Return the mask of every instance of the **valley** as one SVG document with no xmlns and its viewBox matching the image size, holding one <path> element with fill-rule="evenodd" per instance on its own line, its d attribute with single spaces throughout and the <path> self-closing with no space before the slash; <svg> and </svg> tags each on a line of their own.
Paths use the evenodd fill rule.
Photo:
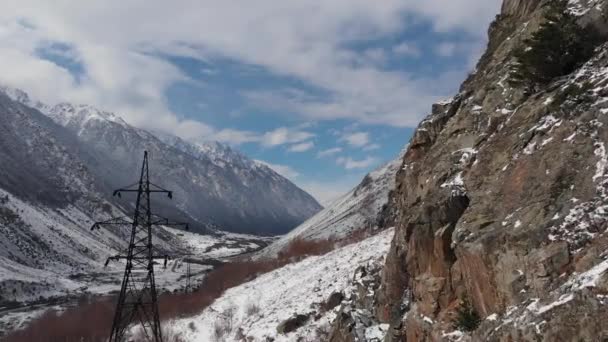
<svg viewBox="0 0 608 342">
<path fill-rule="evenodd" d="M 272 242 L 275 238 L 235 234 L 231 233 L 219 233 L 215 235 L 203 235 L 177 230 L 170 228 L 164 228 L 177 237 L 175 243 L 182 247 L 179 254 L 174 255 L 168 262 L 166 266 L 158 265 L 155 269 L 157 285 L 160 293 L 182 292 L 186 290 L 187 284 L 191 285 L 190 291 L 194 291 L 204 279 L 206 274 L 222 264 L 234 258 L 255 252 L 265 247 Z M 93 270 L 61 276 L 48 274 L 44 276 L 48 279 L 57 278 L 62 282 L 70 284 L 54 290 L 46 289 L 46 295 L 38 298 L 26 297 L 15 297 L 7 301 L 0 302 L 0 331 L 9 332 L 23 328 L 33 319 L 44 312 L 50 310 L 62 311 L 68 308 L 76 306 L 85 298 L 90 301 L 116 295 L 120 288 L 125 266 L 124 262 L 112 262 L 106 267 L 99 267 Z M 21 279 L 21 281 L 44 284 L 44 280 L 37 278 Z M 190 275 L 186 270 L 190 262 Z"/>
</svg>

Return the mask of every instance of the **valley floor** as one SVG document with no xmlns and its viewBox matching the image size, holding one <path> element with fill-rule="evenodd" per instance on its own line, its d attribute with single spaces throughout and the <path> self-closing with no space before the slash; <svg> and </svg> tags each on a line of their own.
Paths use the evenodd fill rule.
<svg viewBox="0 0 608 342">
<path fill-rule="evenodd" d="M 49 309 L 60 310 L 66 307 L 75 305 L 80 297 L 87 295 L 100 296 L 115 293 L 120 290 L 120 286 L 124 270 L 124 263 L 110 263 L 107 268 L 100 267 L 96 270 L 63 276 L 53 272 L 32 269 L 28 272 L 19 273 L 19 281 L 46 284 L 50 285 L 40 293 L 40 298 L 21 301 L 13 301 L 0 304 L 0 336 L 4 333 L 24 327 L 27 323 Z M 164 228 L 179 239 L 178 244 L 183 246 L 186 253 L 168 261 L 167 267 L 155 267 L 156 282 L 162 293 L 185 289 L 187 277 L 186 271 L 188 261 L 191 267 L 191 283 L 194 287 L 201 282 L 207 273 L 220 263 L 232 257 L 256 251 L 268 245 L 274 239 L 240 234 L 224 233 L 218 236 L 204 235 L 181 231 L 170 228 Z M 0 272 L 0 281 L 10 282 L 12 273 L 6 272 Z M 16 266 L 23 270 L 23 266 Z"/>
</svg>

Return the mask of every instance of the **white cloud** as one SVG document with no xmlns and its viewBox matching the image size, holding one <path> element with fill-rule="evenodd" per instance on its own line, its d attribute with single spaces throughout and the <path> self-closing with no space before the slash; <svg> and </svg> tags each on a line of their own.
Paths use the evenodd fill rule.
<svg viewBox="0 0 608 342">
<path fill-rule="evenodd" d="M 368 144 L 370 140 L 369 135 L 367 132 L 354 132 L 352 133 L 345 133 L 341 138 L 341 140 L 346 142 L 347 143 L 351 146 L 358 147 L 362 147 Z"/>
<path fill-rule="evenodd" d="M 301 174 L 289 166 L 285 165 L 268 163 L 268 162 L 260 160 L 255 161 L 270 168 L 274 171 L 293 182 L 294 182 L 297 177 Z"/>
<path fill-rule="evenodd" d="M 376 143 L 372 143 L 372 144 L 367 145 L 363 147 L 363 151 L 370 151 L 380 149 L 381 146 L 380 145 Z"/>
<path fill-rule="evenodd" d="M 238 145 L 245 143 L 257 142 L 261 141 L 261 137 L 258 133 L 249 131 L 236 130 L 232 129 L 224 129 L 214 133 L 211 137 L 212 140 L 216 140 L 222 142 L 231 144 Z"/>
<path fill-rule="evenodd" d="M 418 47 L 412 43 L 407 42 L 403 42 L 393 47 L 392 50 L 394 54 L 402 56 L 419 57 L 422 55 L 422 52 L 419 47 Z"/>
<path fill-rule="evenodd" d="M 121 113 L 128 122 L 146 128 L 161 129 L 181 136 L 184 128 L 191 137 L 212 135 L 218 130 L 203 124 L 184 121 L 169 109 L 165 94 L 168 87 L 177 81 L 190 82 L 189 77 L 160 56 L 170 54 L 208 60 L 214 57 L 223 57 L 279 75 L 289 76 L 331 94 L 331 98 L 321 99 L 292 92 L 267 93 L 263 90 L 256 93 L 278 101 L 263 103 L 309 119 L 330 119 L 347 118 L 369 123 L 379 123 L 401 126 L 415 125 L 428 109 L 430 103 L 447 94 L 437 94 L 436 84 L 456 84 L 456 79 L 419 79 L 407 74 L 384 70 L 379 65 L 383 62 L 385 50 L 354 51 L 345 47 L 353 41 L 389 36 L 407 28 L 411 18 L 428 21 L 434 30 L 440 32 L 459 31 L 479 42 L 484 40 L 487 25 L 499 8 L 500 0 L 388 0 L 380 2 L 364 0 L 338 0 L 315 2 L 304 0 L 282 1 L 262 0 L 244 9 L 241 2 L 206 0 L 186 0 L 178 3 L 156 0 L 133 2 L 119 11 L 113 1 L 83 1 L 5 0 L 0 17 L 0 77 L 9 84 L 23 88 L 39 98 L 51 103 L 64 100 L 87 103 Z M 48 46 L 49 42 L 60 42 L 70 47 L 65 56 L 82 64 L 84 73 L 76 77 L 63 68 L 42 60 L 37 53 L 38 48 Z"/>
<path fill-rule="evenodd" d="M 288 151 L 291 152 L 304 152 L 309 150 L 313 148 L 314 147 L 314 143 L 311 141 L 307 141 L 309 142 L 305 142 L 293 145 L 288 148 Z"/>
<path fill-rule="evenodd" d="M 286 127 L 281 127 L 266 133 L 262 136 L 261 141 L 262 145 L 270 147 L 291 143 L 299 143 L 315 136 L 312 133 L 295 129 L 290 129 Z"/>
<path fill-rule="evenodd" d="M 442 42 L 435 48 L 436 54 L 442 57 L 449 57 L 453 56 L 456 52 L 457 48 L 456 44 L 452 42 Z"/>
<path fill-rule="evenodd" d="M 355 169 L 362 169 L 367 168 L 377 163 L 377 159 L 372 157 L 368 157 L 362 160 L 355 160 L 349 157 L 341 157 L 336 160 L 337 164 L 342 166 L 346 169 L 348 170 Z"/>
<path fill-rule="evenodd" d="M 339 147 L 334 147 L 336 148 L 332 148 L 321 151 L 317 153 L 317 157 L 320 158 L 328 157 L 334 155 L 335 155 L 343 151 L 343 149 Z"/>
</svg>

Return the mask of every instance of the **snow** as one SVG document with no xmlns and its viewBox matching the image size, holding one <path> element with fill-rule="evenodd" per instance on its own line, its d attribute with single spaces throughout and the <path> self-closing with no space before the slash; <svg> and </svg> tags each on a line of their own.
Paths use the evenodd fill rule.
<svg viewBox="0 0 608 342">
<path fill-rule="evenodd" d="M 434 323 L 434 322 L 430 317 L 422 315 L 422 317 L 423 321 L 431 325 L 435 324 Z"/>
<path fill-rule="evenodd" d="M 366 341 L 373 342 L 378 342 L 383 341 L 389 328 L 389 324 L 378 324 L 367 328 L 365 331 L 365 335 Z"/>
<path fill-rule="evenodd" d="M 541 146 L 544 146 L 548 144 L 553 141 L 553 137 L 550 137 L 542 141 Z"/>
<path fill-rule="evenodd" d="M 360 184 L 345 195 L 337 200 L 268 247 L 261 252 L 259 257 L 274 256 L 294 239 L 299 238 L 313 240 L 335 238 L 340 239 L 360 229 L 376 228 L 378 215 L 389 199 L 389 193 L 395 186 L 395 180 L 396 174 L 401 165 L 405 147 L 396 159 L 380 167 L 368 174 Z"/>
<path fill-rule="evenodd" d="M 575 137 L 576 137 L 577 133 L 578 132 L 574 132 L 573 134 L 563 140 L 565 142 L 573 142 Z"/>
<path fill-rule="evenodd" d="M 552 115 L 548 115 L 546 116 L 545 116 L 540 119 L 538 124 L 532 127 L 529 131 L 536 131 L 543 132 L 550 131 L 553 127 L 557 127 L 561 126 L 562 121 L 557 119 Z"/>
<path fill-rule="evenodd" d="M 555 301 L 543 306 L 538 307 L 539 299 L 532 300 L 534 301 L 526 307 L 526 309 L 536 315 L 540 315 L 553 309 L 557 307 L 565 304 L 573 300 L 574 296 L 570 293 L 571 294 L 565 294 L 561 296 Z"/>
<path fill-rule="evenodd" d="M 603 177 L 607 170 L 608 162 L 608 155 L 607 155 L 605 146 L 604 142 L 599 142 L 597 143 L 596 144 L 596 148 L 594 152 L 594 154 L 600 158 L 598 162 L 597 161 L 596 172 L 594 176 L 593 175 L 593 180 L 594 182 L 600 178 Z"/>
<path fill-rule="evenodd" d="M 443 337 L 449 341 L 455 341 L 453 342 L 461 341 L 464 336 L 465 336 L 464 332 L 463 332 L 459 330 L 457 330 L 447 333 L 443 333 L 442 337 Z"/>
<path fill-rule="evenodd" d="M 530 143 L 524 148 L 523 153 L 527 155 L 529 155 L 533 154 L 536 149 L 536 142 L 531 142 L 533 143 Z"/>
<path fill-rule="evenodd" d="M 593 10 L 603 14 L 603 10 L 602 6 L 603 2 L 600 0 L 569 0 L 568 3 L 569 4 L 568 9 L 573 15 L 578 16 L 584 16 L 589 12 Z"/>
<path fill-rule="evenodd" d="M 442 188 L 449 187 L 457 187 L 465 185 L 462 177 L 462 172 L 459 173 L 451 180 L 442 184 L 441 186 Z"/>
<path fill-rule="evenodd" d="M 234 310 L 233 326 L 240 328 L 249 341 L 265 341 L 270 338 L 277 342 L 296 341 L 300 337 L 314 338 L 317 328 L 326 328 L 336 315 L 337 308 L 328 312 L 319 311 L 319 307 L 334 292 L 343 291 L 347 298 L 354 288 L 350 280 L 358 266 L 382 260 L 388 251 L 395 229 L 390 229 L 359 243 L 343 247 L 322 256 L 311 257 L 260 276 L 254 280 L 230 289 L 211 306 L 195 317 L 178 320 L 172 323 L 172 329 L 181 333 L 184 341 L 213 341 L 214 323 L 221 319 L 222 313 Z M 319 319 L 311 319 L 302 327 L 294 332 L 284 335 L 278 334 L 276 328 L 280 323 L 296 314 L 310 314 L 318 311 Z M 380 337 L 385 330 L 385 326 L 368 329 L 369 334 Z M 236 328 L 225 337 L 223 341 L 238 341 Z M 247 307 L 256 306 L 260 310 L 255 314 L 247 314 Z"/>
<path fill-rule="evenodd" d="M 593 287 L 597 286 L 597 283 L 601 277 L 605 275 L 608 270 L 608 260 L 605 260 L 585 272 L 575 276 L 572 280 L 565 284 L 566 287 L 571 287 L 575 290 L 580 290 L 586 288 Z"/>
</svg>

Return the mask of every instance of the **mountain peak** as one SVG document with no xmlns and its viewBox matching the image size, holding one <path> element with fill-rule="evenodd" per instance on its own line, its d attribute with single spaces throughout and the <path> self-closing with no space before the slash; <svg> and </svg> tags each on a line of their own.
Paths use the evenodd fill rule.
<svg viewBox="0 0 608 342">
<path fill-rule="evenodd" d="M 71 103 L 63 102 L 54 106 L 44 113 L 49 116 L 58 123 L 64 126 L 71 125 L 76 125 L 83 126 L 92 120 L 104 122 L 105 121 L 115 123 L 127 128 L 128 125 L 121 117 L 113 113 L 101 110 L 98 109 L 92 106 L 83 104 L 75 105 Z"/>
</svg>

